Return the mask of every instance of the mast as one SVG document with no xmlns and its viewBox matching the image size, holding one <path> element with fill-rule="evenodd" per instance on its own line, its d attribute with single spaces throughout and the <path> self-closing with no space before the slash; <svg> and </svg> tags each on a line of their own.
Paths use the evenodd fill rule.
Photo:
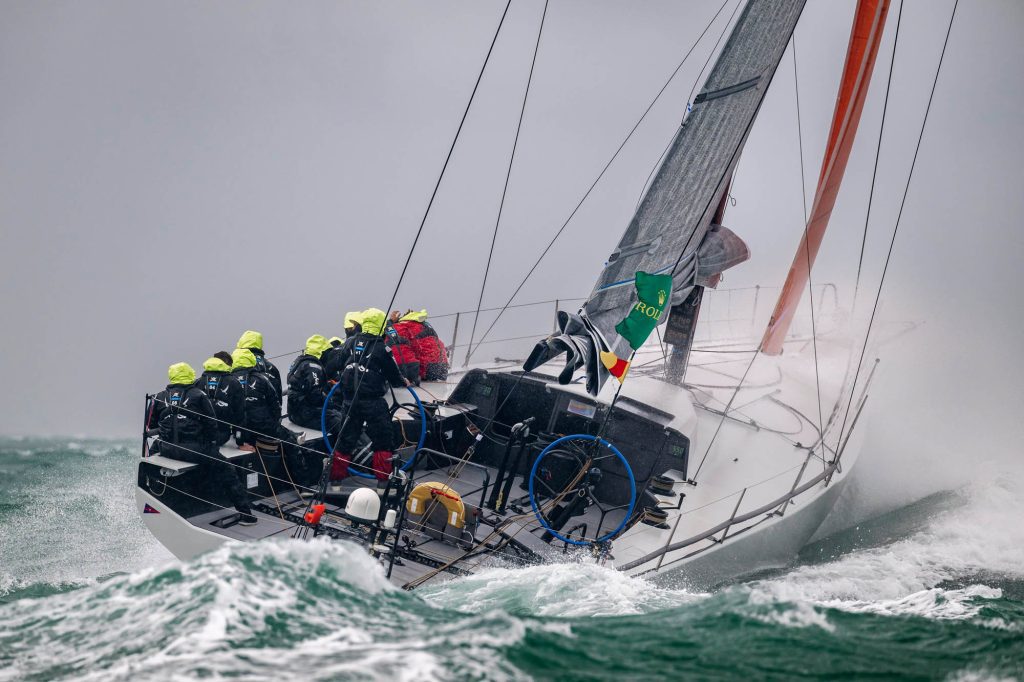
<svg viewBox="0 0 1024 682">
<path fill-rule="evenodd" d="M 847 55 L 820 175 L 809 219 L 761 344 L 762 352 L 769 355 L 782 354 L 783 344 L 809 278 L 809 274 L 821 245 L 843 178 L 862 112 L 882 36 L 889 0 L 859 0 L 853 23 Z"/>
</svg>

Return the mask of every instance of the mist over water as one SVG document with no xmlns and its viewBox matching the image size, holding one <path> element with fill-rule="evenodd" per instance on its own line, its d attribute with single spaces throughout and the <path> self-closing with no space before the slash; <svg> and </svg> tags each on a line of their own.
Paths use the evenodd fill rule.
<svg viewBox="0 0 1024 682">
<path fill-rule="evenodd" d="M 21 590 L 42 591 L 85 585 L 115 573 L 128 572 L 172 558 L 153 538 L 138 519 L 132 499 L 138 443 L 130 441 L 116 442 L 91 439 L 4 439 L 0 441 L 0 600 Z"/>
<path fill-rule="evenodd" d="M 170 558 L 138 521 L 132 499 L 134 442 L 7 440 L 0 442 L 0 567 L 0 679 L 197 679 L 224 675 L 255 679 L 422 679 L 426 677 L 497 679 L 723 678 L 784 679 L 799 675 L 824 679 L 839 675 L 918 679 L 1014 679 L 1024 675 L 1024 478 L 1004 470 L 985 471 L 957 490 L 941 492 L 874 518 L 849 517 L 856 525 L 807 547 L 792 567 L 706 592 L 690 590 L 683 579 L 657 585 L 604 568 L 570 563 L 526 568 L 499 567 L 410 593 L 395 588 L 361 549 L 344 543 L 290 541 L 228 546 L 184 564 Z"/>
</svg>

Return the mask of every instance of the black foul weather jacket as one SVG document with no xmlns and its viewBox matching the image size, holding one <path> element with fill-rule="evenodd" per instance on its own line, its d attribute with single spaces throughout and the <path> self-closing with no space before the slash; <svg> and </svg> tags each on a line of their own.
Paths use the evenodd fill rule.
<svg viewBox="0 0 1024 682">
<path fill-rule="evenodd" d="M 194 385 L 172 384 L 156 395 L 146 428 L 158 428 L 161 440 L 169 443 L 188 444 L 204 448 L 215 441 L 215 412 L 212 404 L 205 392 Z"/>
<path fill-rule="evenodd" d="M 296 424 L 309 428 L 319 428 L 321 411 L 329 389 L 324 368 L 319 359 L 312 355 L 304 354 L 297 358 L 288 371 L 288 395 L 287 406 L 289 419 Z"/>
<path fill-rule="evenodd" d="M 321 363 L 324 368 L 328 382 L 337 383 L 340 379 L 344 367 L 341 363 L 344 345 L 341 345 L 336 347 L 332 347 L 324 351 L 321 357 Z"/>
<path fill-rule="evenodd" d="M 231 435 L 232 425 L 240 422 L 241 411 L 241 390 L 237 381 L 233 381 L 229 372 L 208 370 L 200 376 L 195 385 L 206 393 L 212 404 L 218 420 L 214 425 L 217 446 L 222 445 L 227 442 Z"/>
<path fill-rule="evenodd" d="M 277 433 L 281 414 L 281 400 L 270 379 L 255 368 L 239 368 L 232 371 L 231 376 L 238 383 L 243 399 L 242 418 L 238 421 L 243 427 L 256 433 L 271 436 Z"/>
<path fill-rule="evenodd" d="M 266 375 L 275 390 L 277 396 L 279 408 L 283 393 L 282 388 L 282 381 L 280 373 L 276 366 L 267 359 L 263 350 L 258 348 L 250 348 L 249 350 L 254 354 L 256 361 L 256 369 Z"/>
<path fill-rule="evenodd" d="M 403 377 L 394 359 L 383 338 L 367 333 L 360 333 L 347 340 L 340 354 L 339 362 L 343 368 L 341 379 L 341 392 L 345 401 L 382 398 L 387 393 L 389 382 L 399 386 L 404 385 Z"/>
</svg>

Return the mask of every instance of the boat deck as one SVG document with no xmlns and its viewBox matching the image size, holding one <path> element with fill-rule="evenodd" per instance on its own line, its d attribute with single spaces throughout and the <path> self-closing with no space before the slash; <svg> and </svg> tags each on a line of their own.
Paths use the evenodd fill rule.
<svg viewBox="0 0 1024 682">
<path fill-rule="evenodd" d="M 392 569 L 392 581 L 401 586 L 434 572 L 438 565 L 455 562 L 451 570 L 441 571 L 427 582 L 445 579 L 479 567 L 485 563 L 501 564 L 562 556 L 571 550 L 556 538 L 549 543 L 544 541 L 545 530 L 538 522 L 532 510 L 523 482 L 524 476 L 515 475 L 506 510 L 501 515 L 483 506 L 485 492 L 488 497 L 498 473 L 497 468 L 484 466 L 464 467 L 452 466 L 415 471 L 414 481 L 444 483 L 459 493 L 467 507 L 467 516 L 476 514 L 479 521 L 473 532 L 473 542 L 456 543 L 456 538 L 439 538 L 437 533 L 429 534 L 409 516 L 401 530 L 402 547 L 412 546 L 426 561 L 422 564 L 401 556 Z M 253 500 L 257 525 L 244 526 L 237 524 L 237 512 L 232 509 L 218 509 L 189 517 L 188 522 L 197 527 L 239 541 L 292 538 L 304 527 L 297 523 L 307 509 L 308 501 L 294 489 Z M 362 487 L 376 488 L 376 480 L 350 477 L 343 482 L 340 492 L 330 492 L 325 502 L 326 510 L 321 525 L 326 533 L 336 537 L 353 532 L 353 523 L 343 515 L 345 501 L 351 492 Z M 624 509 L 616 509 L 605 512 L 593 505 L 568 522 L 563 532 L 575 527 L 573 538 L 584 532 L 593 537 L 599 526 L 605 534 L 623 521 Z M 395 541 L 392 534 L 387 541 L 388 546 Z M 381 561 L 388 566 L 386 553 Z M 352 538 L 367 544 L 367 539 Z"/>
</svg>

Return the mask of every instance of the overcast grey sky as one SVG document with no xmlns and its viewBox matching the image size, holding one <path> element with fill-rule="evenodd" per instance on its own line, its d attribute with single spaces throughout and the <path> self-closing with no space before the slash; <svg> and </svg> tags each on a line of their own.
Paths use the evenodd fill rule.
<svg viewBox="0 0 1024 682">
<path fill-rule="evenodd" d="M 0 434 L 136 434 L 145 392 L 162 388 L 171 361 L 200 362 L 250 327 L 263 331 L 270 356 L 298 348 L 310 333 L 337 334 L 345 310 L 386 304 L 505 3 L 491 2 L 6 2 L 0 3 L 0 268 L 3 272 Z M 924 321 L 923 328 L 887 351 L 872 430 L 875 450 L 1020 451 L 1022 398 L 1020 284 L 1022 199 L 1024 4 L 1013 0 L 962 0 L 886 284 L 885 318 Z M 485 304 L 500 306 L 720 5 L 720 1 L 594 2 L 551 0 Z M 474 307 L 543 2 L 515 0 L 397 304 L 445 312 Z M 520 301 L 585 295 L 632 212 L 647 175 L 678 123 L 694 81 L 735 0 L 727 8 L 523 292 Z M 800 234 L 802 218 L 791 57 L 788 51 L 743 157 L 726 223 L 749 242 L 755 258 L 728 275 L 725 286 L 780 285 Z M 906 0 L 868 248 L 867 292 L 876 286 L 953 2 Z M 808 192 L 813 194 L 853 11 L 853 1 L 810 0 L 796 33 Z M 858 140 L 816 278 L 849 278 L 859 244 L 898 2 L 892 8 Z M 544 330 L 535 317 L 511 317 L 522 335 Z"/>
</svg>

